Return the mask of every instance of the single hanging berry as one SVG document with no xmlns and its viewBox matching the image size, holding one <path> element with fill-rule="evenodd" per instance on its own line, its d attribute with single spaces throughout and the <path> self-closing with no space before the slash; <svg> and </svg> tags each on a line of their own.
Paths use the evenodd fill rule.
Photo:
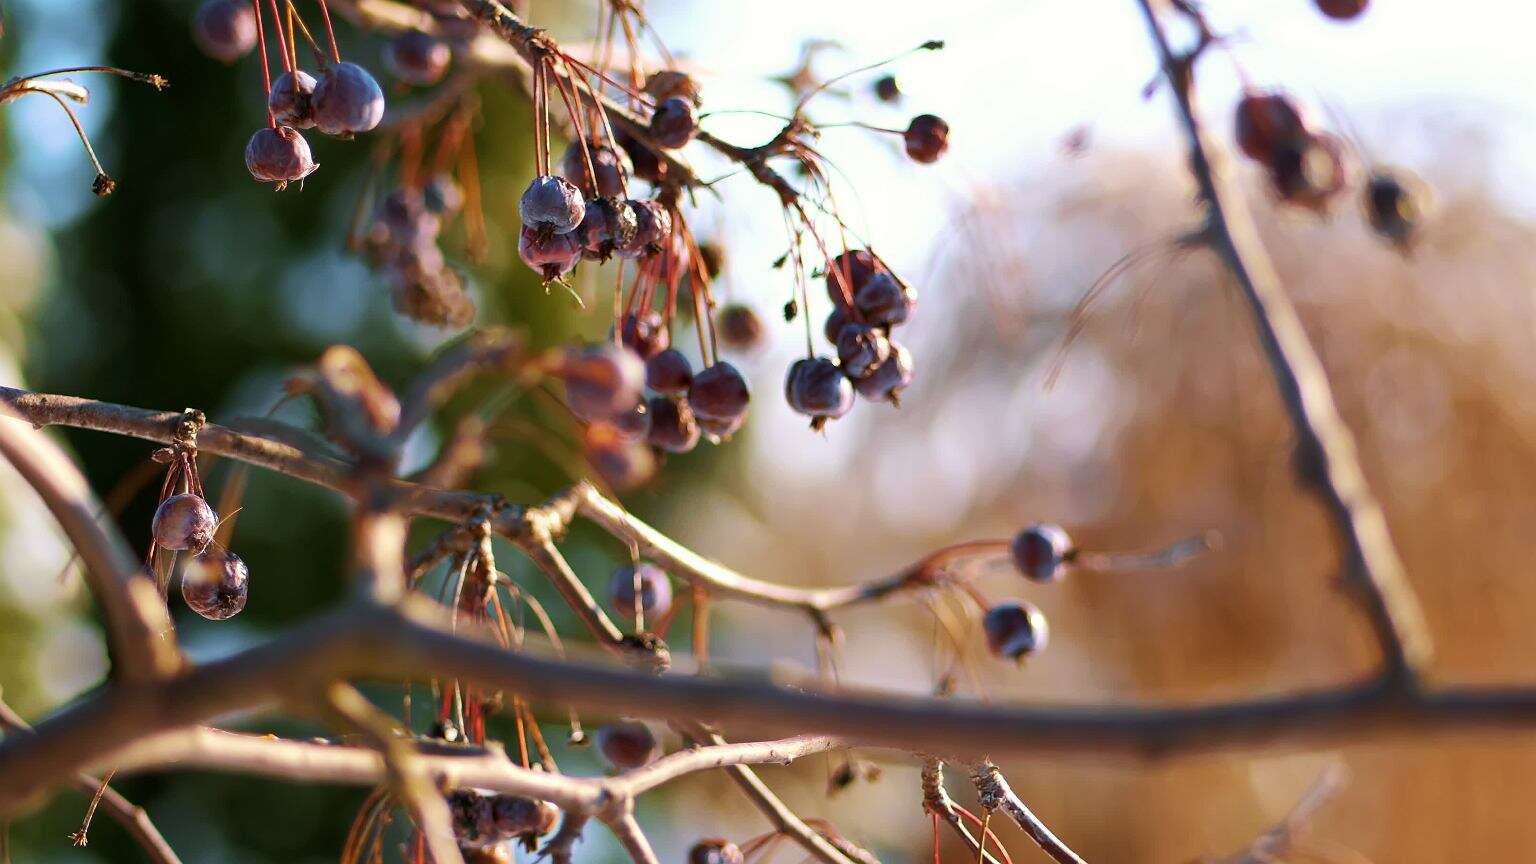
<svg viewBox="0 0 1536 864">
<path fill-rule="evenodd" d="M 275 183 L 278 190 L 285 188 L 288 183 L 304 179 L 320 167 L 314 162 L 308 143 L 297 130 L 289 126 L 259 128 L 249 141 L 245 151 L 246 167 L 253 178 L 259 181 Z"/>
<path fill-rule="evenodd" d="M 562 177 L 544 174 L 533 179 L 520 198 L 519 209 L 521 220 L 525 227 L 544 233 L 565 234 L 574 231 L 581 223 L 586 212 L 585 202 L 581 192 L 574 184 Z"/>
<path fill-rule="evenodd" d="M 610 582 L 610 602 L 615 611 L 626 619 L 633 620 L 637 613 L 636 602 L 638 582 L 639 610 L 652 619 L 666 615 L 670 609 L 673 595 L 671 583 L 665 571 L 653 564 L 642 562 L 633 566 L 620 567 L 614 573 Z"/>
<path fill-rule="evenodd" d="M 210 58 L 229 64 L 248 54 L 256 45 L 258 36 L 257 21 L 251 4 L 242 0 L 207 0 L 198 10 L 193 18 L 192 33 L 194 41 L 202 52 Z"/>
<path fill-rule="evenodd" d="M 200 553 L 212 540 L 217 524 L 216 514 L 202 497 L 194 493 L 182 493 L 165 499 L 156 510 L 152 522 L 152 535 L 156 544 L 162 548 L 176 551 L 189 550 Z"/>
<path fill-rule="evenodd" d="M 607 761 L 616 769 L 625 770 L 638 768 L 652 761 L 659 753 L 659 747 L 654 735 L 646 724 L 635 720 L 621 720 L 598 728 L 596 735 L 597 747 Z"/>
<path fill-rule="evenodd" d="M 790 368 L 785 385 L 786 399 L 792 410 L 821 422 L 842 417 L 852 408 L 854 401 L 854 390 L 843 371 L 835 362 L 823 357 L 798 359 Z"/>
<path fill-rule="evenodd" d="M 1033 524 L 1021 530 L 1011 542 L 1010 551 L 1015 566 L 1022 575 L 1035 582 L 1053 582 L 1065 575 L 1066 567 L 1073 550 L 1072 542 L 1065 529 L 1053 524 Z"/>
<path fill-rule="evenodd" d="M 1045 648 L 1048 642 L 1049 632 L 1047 620 L 1041 610 L 1024 600 L 1003 602 L 989 609 L 982 620 L 989 650 L 996 656 L 1003 659 L 1020 660 Z"/>
<path fill-rule="evenodd" d="M 333 135 L 350 135 L 368 131 L 377 127 L 383 117 L 385 106 L 383 93 L 376 79 L 364 68 L 351 62 L 340 62 L 322 72 L 316 85 L 312 100 L 316 125 L 323 133 Z"/>
<path fill-rule="evenodd" d="M 249 573 L 247 565 L 238 556 L 226 550 L 209 548 L 191 559 L 183 569 L 181 579 L 181 593 L 188 607 L 202 617 L 212 620 L 225 620 L 239 613 L 247 605 Z"/>
<path fill-rule="evenodd" d="M 923 114 L 913 118 L 903 136 L 906 153 L 914 161 L 925 164 L 930 164 L 939 160 L 948 149 L 949 124 L 933 114 Z"/>
</svg>

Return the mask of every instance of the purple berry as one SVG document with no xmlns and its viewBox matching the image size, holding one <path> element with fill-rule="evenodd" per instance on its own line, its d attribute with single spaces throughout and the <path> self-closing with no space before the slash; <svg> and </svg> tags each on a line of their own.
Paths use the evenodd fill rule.
<svg viewBox="0 0 1536 864">
<path fill-rule="evenodd" d="M 463 190 L 451 175 L 441 174 L 435 177 L 424 186 L 422 192 L 423 202 L 425 210 L 434 215 L 452 215 L 462 208 L 464 201 Z"/>
<path fill-rule="evenodd" d="M 634 352 L 607 342 L 584 349 L 563 361 L 559 374 L 565 381 L 568 407 L 579 417 L 590 422 L 607 422 L 631 412 L 640 399 L 645 379 L 645 365 Z"/>
<path fill-rule="evenodd" d="M 588 426 L 583 442 L 585 458 L 603 482 L 618 491 L 627 491 L 638 487 L 655 476 L 656 462 L 650 447 L 626 438 L 612 424 L 597 422 Z"/>
<path fill-rule="evenodd" d="M 825 280 L 828 295 L 837 309 L 845 309 L 848 305 L 848 300 L 856 297 L 858 292 L 875 274 L 885 272 L 885 265 L 868 250 L 847 250 L 829 261 Z M 829 340 L 835 341 L 835 334 L 828 336 Z M 845 285 L 848 293 L 846 299 L 843 292 Z"/>
<path fill-rule="evenodd" d="M 638 228 L 637 213 L 628 201 L 615 198 L 599 198 L 586 201 L 584 218 L 575 232 L 582 246 L 583 258 L 605 261 L 621 249 L 632 246 Z"/>
<path fill-rule="evenodd" d="M 625 440 L 637 442 L 646 440 L 649 434 L 651 426 L 651 416 L 645 403 L 639 401 L 632 410 L 618 417 L 611 421 L 614 428 Z"/>
<path fill-rule="evenodd" d="M 194 41 L 202 52 L 211 58 L 229 64 L 249 53 L 257 43 L 257 22 L 251 4 L 242 0 L 207 0 L 198 10 L 193 18 L 192 33 Z"/>
<path fill-rule="evenodd" d="M 499 837 L 505 839 L 525 837 L 536 838 L 553 830 L 559 817 L 560 810 L 552 803 L 527 796 L 507 794 L 499 794 L 491 797 L 492 819 Z"/>
<path fill-rule="evenodd" d="M 686 355 L 674 348 L 669 348 L 652 356 L 647 362 L 647 384 L 649 388 L 659 393 L 672 396 L 686 395 L 693 378 L 691 364 Z"/>
<path fill-rule="evenodd" d="M 455 838 L 462 844 L 479 844 L 494 842 L 497 833 L 491 798 L 474 790 L 460 789 L 450 793 L 447 798 Z"/>
<path fill-rule="evenodd" d="M 188 607 L 204 618 L 212 620 L 225 620 L 239 613 L 245 607 L 248 596 L 249 568 L 240 558 L 229 551 L 210 548 L 192 558 L 183 569 L 181 579 L 181 593 Z"/>
<path fill-rule="evenodd" d="M 420 87 L 432 86 L 442 80 L 448 69 L 452 55 L 449 45 L 440 39 L 418 30 L 408 30 L 385 44 L 384 63 L 396 77 L 408 84 Z"/>
<path fill-rule="evenodd" d="M 798 413 L 818 419 L 836 419 L 846 414 L 852 407 L 854 400 L 853 388 L 838 365 L 826 357 L 798 359 L 790 368 L 785 385 L 786 398 L 791 408 Z"/>
<path fill-rule="evenodd" d="M 1020 573 L 1030 580 L 1038 582 L 1054 582 L 1065 574 L 1066 566 L 1073 549 L 1069 535 L 1059 526 L 1052 524 L 1033 524 L 1020 531 L 1012 541 L 1010 549 L 1013 562 Z"/>
<path fill-rule="evenodd" d="M 672 220 L 670 212 L 659 202 L 651 200 L 630 200 L 630 204 L 634 210 L 636 218 L 636 232 L 628 244 L 620 245 L 617 250 L 621 257 L 633 259 L 648 254 L 653 255 L 661 251 L 672 234 Z"/>
<path fill-rule="evenodd" d="M 688 857 L 688 864 L 743 864 L 744 856 L 740 848 L 735 844 L 723 838 L 708 838 L 700 841 L 691 848 Z"/>
<path fill-rule="evenodd" d="M 435 243 L 441 228 L 441 218 L 427 207 L 425 197 L 416 190 L 402 187 L 392 191 L 380 202 L 378 220 L 387 230 L 394 243 L 401 245 L 410 245 L 420 243 Z"/>
<path fill-rule="evenodd" d="M 616 197 L 624 194 L 626 181 L 633 173 L 633 166 L 625 151 L 600 142 L 589 141 L 584 152 L 580 142 L 576 141 L 569 145 L 561 161 L 561 173 L 573 183 L 589 198 L 604 197 Z M 588 157 L 596 177 L 595 185 L 587 163 Z"/>
<path fill-rule="evenodd" d="M 579 189 L 565 178 L 551 175 L 543 175 L 534 178 L 521 196 L 519 207 L 521 221 L 525 227 L 545 233 L 564 234 L 574 231 L 581 223 L 586 212 L 585 201 Z"/>
<path fill-rule="evenodd" d="M 193 493 L 183 493 L 166 498 L 157 508 L 152 521 L 152 535 L 156 545 L 168 550 L 201 552 L 212 540 L 218 521 L 215 513 L 202 497 Z"/>
<path fill-rule="evenodd" d="M 750 402 L 750 391 L 744 378 L 730 362 L 720 361 L 702 370 L 695 375 L 688 392 L 688 400 L 695 414 L 701 418 L 723 421 L 739 420 L 745 416 Z"/>
<path fill-rule="evenodd" d="M 721 339 L 728 347 L 741 351 L 754 349 L 762 343 L 765 333 L 764 325 L 758 315 L 749 307 L 737 304 L 733 304 L 725 307 L 720 313 L 718 322 Z"/>
<path fill-rule="evenodd" d="M 889 272 L 881 272 L 873 275 L 855 294 L 855 309 L 859 317 L 868 324 L 885 327 L 897 326 L 908 321 L 916 305 L 916 300 L 912 293 Z"/>
<path fill-rule="evenodd" d="M 333 135 L 348 135 L 369 131 L 376 127 L 382 119 L 385 107 L 384 96 L 378 83 L 365 68 L 350 62 L 341 62 L 322 72 L 316 85 L 312 100 L 316 125 L 323 133 Z"/>
<path fill-rule="evenodd" d="M 573 271 L 581 259 L 582 247 L 573 233 L 547 233 L 526 226 L 521 229 L 519 240 L 519 256 L 526 265 L 540 274 L 546 282 L 557 280 Z"/>
<path fill-rule="evenodd" d="M 860 396 L 872 401 L 886 401 L 899 404 L 900 393 L 910 384 L 913 376 L 913 361 L 910 352 L 898 342 L 889 339 L 891 351 L 890 356 L 865 377 L 854 382 L 854 387 Z"/>
<path fill-rule="evenodd" d="M 639 586 L 640 610 L 648 617 L 656 618 L 666 615 L 672 604 L 672 588 L 666 572 L 652 564 L 643 562 L 632 567 L 628 566 L 619 568 L 615 571 L 610 583 L 610 601 L 616 612 L 627 619 L 633 619 L 636 615 L 636 582 Z"/>
<path fill-rule="evenodd" d="M 836 341 L 839 363 L 844 374 L 853 379 L 864 378 L 890 356 L 890 344 L 886 334 L 875 328 L 856 322 L 844 326 Z"/>
<path fill-rule="evenodd" d="M 669 333 L 660 314 L 653 311 L 626 314 L 621 322 L 620 335 L 623 344 L 642 358 L 648 360 L 668 348 L 670 341 Z"/>
<path fill-rule="evenodd" d="M 670 149 L 680 148 L 689 142 L 697 130 L 698 121 L 696 108 L 693 102 L 685 98 L 673 96 L 660 102 L 652 116 L 649 129 L 652 139 L 662 147 Z"/>
<path fill-rule="evenodd" d="M 1006 601 L 989 609 L 982 620 L 989 649 L 994 655 L 1005 659 L 1018 660 L 1044 649 L 1048 643 L 1049 631 L 1047 620 L 1039 609 L 1026 601 Z"/>
<path fill-rule="evenodd" d="M 630 720 L 621 720 L 597 729 L 596 740 L 598 749 L 613 767 L 622 770 L 639 768 L 653 760 L 660 753 L 657 741 L 648 726 L 638 721 Z"/>
<path fill-rule="evenodd" d="M 905 149 L 909 157 L 914 161 L 925 164 L 935 163 L 947 150 L 948 146 L 949 125 L 939 117 L 929 114 L 923 114 L 913 118 L 903 136 Z"/>
<path fill-rule="evenodd" d="M 701 434 L 697 419 L 687 400 L 658 395 L 647 402 L 647 411 L 650 416 L 650 426 L 647 438 L 648 443 L 662 450 L 673 453 L 684 453 L 692 451 L 698 444 Z"/>
<path fill-rule="evenodd" d="M 835 306 L 833 310 L 828 316 L 824 325 L 824 334 L 829 342 L 835 346 L 842 331 L 852 320 L 849 310 L 841 306 Z"/>
<path fill-rule="evenodd" d="M 300 129 L 312 128 L 315 124 L 312 99 L 317 80 L 305 71 L 296 69 L 283 72 L 273 80 L 268 100 L 269 109 L 278 123 Z"/>
<path fill-rule="evenodd" d="M 301 180 L 317 170 L 318 166 L 313 159 L 308 144 L 297 130 L 289 126 L 262 127 L 250 139 L 245 150 L 245 160 L 248 171 L 258 181 L 275 183 L 280 191 L 290 182 Z"/>
</svg>

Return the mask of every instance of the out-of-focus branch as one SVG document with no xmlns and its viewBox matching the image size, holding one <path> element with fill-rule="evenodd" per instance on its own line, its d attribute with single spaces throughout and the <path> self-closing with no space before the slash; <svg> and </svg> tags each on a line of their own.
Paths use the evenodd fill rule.
<svg viewBox="0 0 1536 864">
<path fill-rule="evenodd" d="M 607 822 L 609 828 L 635 864 L 660 864 L 649 842 L 632 813 L 626 813 Z"/>
<path fill-rule="evenodd" d="M 1190 148 L 1190 165 L 1206 208 L 1206 238 L 1240 286 L 1253 315 L 1262 346 L 1298 440 L 1299 465 L 1324 498 L 1346 549 L 1347 571 L 1358 590 L 1385 660 L 1384 676 L 1405 690 L 1417 687 L 1419 674 L 1431 658 L 1432 644 L 1420 604 L 1409 583 L 1381 507 L 1370 488 L 1359 460 L 1355 439 L 1339 413 L 1327 375 L 1299 317 L 1259 239 L 1252 218 L 1230 173 L 1223 148 L 1205 132 L 1196 105 L 1193 66 L 1208 41 L 1203 39 L 1192 53 L 1179 54 L 1171 45 L 1152 0 L 1138 0 L 1171 88 Z"/>
<path fill-rule="evenodd" d="M 1085 864 L 1084 860 L 1054 834 L 1028 807 L 1011 788 L 995 764 L 984 759 L 973 767 L 972 778 L 982 807 L 990 811 L 1001 809 L 1047 854 L 1059 864 Z"/>
</svg>

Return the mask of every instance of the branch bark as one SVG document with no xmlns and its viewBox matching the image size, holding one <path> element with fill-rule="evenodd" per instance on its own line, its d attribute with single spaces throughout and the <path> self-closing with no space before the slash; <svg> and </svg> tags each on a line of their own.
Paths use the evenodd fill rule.
<svg viewBox="0 0 1536 864">
<path fill-rule="evenodd" d="M 982 807 L 988 810 L 1001 809 L 1048 855 L 1059 864 L 1087 864 L 1084 860 L 1054 834 L 1013 791 L 996 765 L 986 759 L 974 766 L 972 777 Z"/>
</svg>

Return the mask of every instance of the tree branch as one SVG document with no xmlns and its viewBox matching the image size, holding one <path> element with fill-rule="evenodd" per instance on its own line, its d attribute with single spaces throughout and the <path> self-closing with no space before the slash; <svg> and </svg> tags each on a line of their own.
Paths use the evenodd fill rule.
<svg viewBox="0 0 1536 864">
<path fill-rule="evenodd" d="M 977 790 L 981 806 L 989 811 L 1001 809 L 1047 854 L 1059 864 L 1087 864 L 1075 852 L 1056 836 L 1028 807 L 1011 788 L 995 764 L 988 760 L 983 760 L 974 766 L 971 779 Z"/>
</svg>

